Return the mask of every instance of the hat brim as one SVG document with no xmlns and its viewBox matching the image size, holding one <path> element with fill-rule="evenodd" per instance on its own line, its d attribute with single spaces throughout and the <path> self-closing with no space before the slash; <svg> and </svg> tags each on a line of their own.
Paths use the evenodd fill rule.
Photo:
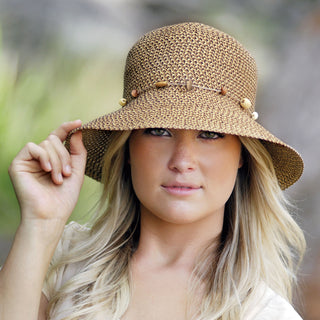
<svg viewBox="0 0 320 320">
<path fill-rule="evenodd" d="M 83 142 L 88 152 L 86 168 L 86 174 L 96 180 L 101 182 L 103 156 L 109 144 L 111 131 L 130 130 L 155 127 L 160 128 L 188 129 L 212 131 L 257 139 L 261 141 L 270 154 L 281 189 L 285 189 L 298 180 L 303 171 L 303 161 L 299 153 L 276 137 L 253 119 L 249 111 L 244 109 L 239 112 L 240 105 L 228 97 L 215 94 L 209 91 L 197 89 L 181 94 L 176 88 L 166 88 L 146 92 L 129 103 L 124 107 L 114 112 L 104 115 L 85 124 L 79 128 L 83 134 Z"/>
</svg>

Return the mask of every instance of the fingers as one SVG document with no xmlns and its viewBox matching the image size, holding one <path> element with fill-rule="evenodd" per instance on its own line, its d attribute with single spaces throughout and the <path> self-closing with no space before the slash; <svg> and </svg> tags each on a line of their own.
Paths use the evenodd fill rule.
<svg viewBox="0 0 320 320">
<path fill-rule="evenodd" d="M 56 135 L 50 134 L 47 139 L 42 142 L 39 146 L 43 148 L 46 152 L 46 153 L 49 158 L 50 163 L 52 167 L 52 177 L 53 181 L 57 184 L 62 184 L 64 175 L 66 177 L 71 175 L 71 159 L 69 154 L 58 137 Z"/>
<path fill-rule="evenodd" d="M 51 133 L 50 135 L 54 135 L 56 136 L 63 142 L 66 138 L 69 132 L 81 126 L 82 123 L 81 120 L 74 120 L 76 121 L 66 122 L 64 123 Z"/>
<path fill-rule="evenodd" d="M 73 121 L 64 123 L 51 133 L 48 137 L 44 142 L 40 144 L 46 149 L 49 155 L 51 166 L 52 164 L 52 180 L 57 184 L 63 184 L 63 178 L 72 175 L 72 166 L 71 159 L 70 155 L 62 143 L 63 143 L 70 131 L 71 131 L 81 126 L 82 123 L 81 120 L 77 120 Z"/>
<path fill-rule="evenodd" d="M 19 152 L 15 160 L 17 161 L 22 160 L 30 161 L 31 160 L 36 160 L 40 163 L 41 169 L 49 173 L 52 169 L 50 159 L 48 154 L 44 149 L 37 145 L 31 142 L 30 142 Z"/>
<path fill-rule="evenodd" d="M 70 150 L 72 165 L 72 169 L 79 173 L 83 175 L 85 169 L 87 152 L 83 144 L 82 139 L 82 133 L 80 130 L 71 136 L 70 145 Z"/>
<path fill-rule="evenodd" d="M 52 177 L 53 181 L 57 184 L 63 184 L 63 178 L 71 175 L 72 171 L 76 170 L 80 173 L 84 172 L 84 168 L 86 160 L 86 150 L 83 145 L 81 132 L 75 133 L 71 140 L 71 156 L 68 152 L 63 143 L 70 131 L 71 131 L 77 128 L 81 125 L 81 120 L 75 120 L 77 121 L 68 122 L 64 123 L 50 134 L 47 139 L 40 144 L 48 153 L 52 167 Z"/>
<path fill-rule="evenodd" d="M 62 184 L 64 177 L 70 177 L 74 170 L 80 174 L 83 174 L 86 160 L 86 150 L 83 145 L 81 132 L 78 132 L 73 135 L 70 143 L 71 151 L 70 155 L 63 143 L 69 132 L 79 127 L 81 123 L 80 119 L 72 122 L 67 122 L 63 124 L 49 135 L 46 140 L 42 141 L 39 145 L 32 143 L 28 143 L 19 153 L 13 163 L 12 172 L 16 169 L 19 171 L 22 167 L 27 171 L 31 173 L 40 171 L 51 172 L 52 181 L 56 184 Z M 14 165 L 19 164 L 19 169 Z M 33 163 L 33 167 L 29 165 Z"/>
<path fill-rule="evenodd" d="M 82 132 L 80 131 L 78 131 L 71 136 L 70 143 L 70 154 L 73 155 L 86 155 L 86 150 L 83 144 L 82 139 Z"/>
</svg>

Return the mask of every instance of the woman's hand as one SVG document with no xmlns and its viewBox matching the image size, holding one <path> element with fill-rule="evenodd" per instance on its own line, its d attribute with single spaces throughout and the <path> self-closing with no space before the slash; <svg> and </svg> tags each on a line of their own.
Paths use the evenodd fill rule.
<svg viewBox="0 0 320 320">
<path fill-rule="evenodd" d="M 81 125 L 81 121 L 74 121 L 63 124 L 49 135 L 47 139 L 39 144 L 29 143 L 21 150 L 13 161 L 9 169 L 9 173 L 21 208 L 21 222 L 16 234 L 9 254 L 3 267 L 0 271 L 0 318 L 4 320 L 15 320 L 24 319 L 28 320 L 45 319 L 43 302 L 40 303 L 42 286 L 51 260 L 65 225 L 77 201 L 83 180 L 86 160 L 86 151 L 82 141 L 81 131 L 72 135 L 69 154 L 63 144 L 69 132 Z"/>
<path fill-rule="evenodd" d="M 13 161 L 9 169 L 9 173 L 21 208 L 22 222 L 28 219 L 49 220 L 60 220 L 64 224 L 71 214 L 76 204 L 83 181 L 86 161 L 86 150 L 82 142 L 82 135 L 80 131 L 72 135 L 70 143 L 70 155 L 63 144 L 69 132 L 81 125 L 81 120 L 69 122 L 63 124 L 49 135 L 46 140 L 37 145 L 33 143 L 29 143 L 21 150 Z"/>
</svg>

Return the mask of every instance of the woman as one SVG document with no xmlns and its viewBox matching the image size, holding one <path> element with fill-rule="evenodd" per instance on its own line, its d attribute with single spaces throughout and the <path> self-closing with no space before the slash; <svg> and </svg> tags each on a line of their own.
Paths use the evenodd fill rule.
<svg viewBox="0 0 320 320">
<path fill-rule="evenodd" d="M 11 252 L 1 272 L 1 319 L 133 319 L 301 319 L 289 303 L 296 278 L 297 265 L 301 260 L 305 245 L 303 233 L 288 211 L 288 204 L 282 192 L 300 178 L 304 164 L 298 153 L 259 125 L 254 107 L 256 88 L 256 66 L 253 58 L 234 38 L 211 27 L 197 23 L 183 23 L 158 29 L 143 36 L 128 53 L 124 78 L 124 97 L 120 101 L 122 108 L 83 125 L 78 121 L 63 124 L 39 145 L 30 143 L 18 154 L 9 171 L 20 203 L 22 217 Z M 77 200 L 84 172 L 89 176 L 103 183 L 104 187 L 98 212 L 86 228 L 73 222 L 64 228 Z M 66 140 L 68 153 L 62 143 Z"/>
</svg>

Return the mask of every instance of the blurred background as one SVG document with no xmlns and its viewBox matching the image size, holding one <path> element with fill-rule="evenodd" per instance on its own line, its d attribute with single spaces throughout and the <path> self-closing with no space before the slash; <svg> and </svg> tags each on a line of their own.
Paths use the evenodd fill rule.
<svg viewBox="0 0 320 320">
<path fill-rule="evenodd" d="M 257 108 L 260 123 L 299 151 L 305 160 L 305 171 L 301 180 L 287 191 L 299 208 L 298 221 L 305 232 L 308 244 L 308 251 L 302 267 L 300 279 L 301 287 L 300 297 L 296 297 L 296 307 L 306 320 L 320 320 L 320 182 L 320 110 L 319 106 L 320 80 L 320 1 L 309 0 L 137 0 L 0 0 L 0 266 L 6 258 L 16 228 L 19 222 L 19 208 L 7 172 L 10 163 L 19 149 L 29 141 L 39 142 L 64 121 L 78 119 L 88 121 L 102 114 L 119 108 L 118 101 L 122 94 L 122 75 L 127 51 L 142 34 L 156 27 L 184 21 L 197 21 L 212 25 L 234 36 L 243 43 L 256 58 L 259 69 L 259 84 Z M 90 179 L 86 178 L 79 202 L 72 217 L 80 222 L 85 220 L 95 206 L 100 188 L 99 184 Z"/>
</svg>

